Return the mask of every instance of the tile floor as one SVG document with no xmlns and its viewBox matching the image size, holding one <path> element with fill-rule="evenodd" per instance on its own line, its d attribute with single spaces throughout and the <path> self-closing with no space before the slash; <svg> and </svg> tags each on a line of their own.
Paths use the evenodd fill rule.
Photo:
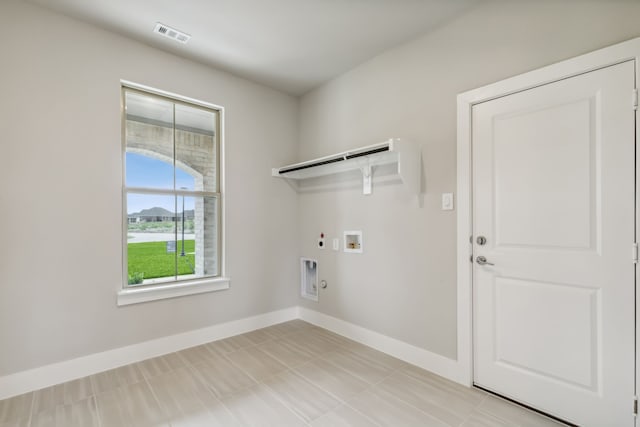
<svg viewBox="0 0 640 427">
<path fill-rule="evenodd" d="M 394 358 L 302 321 L 296 320 L 133 364 L 0 401 L 0 427 L 17 426 L 99 427 L 190 426 L 275 426 L 279 427 L 298 426 L 325 427 L 356 426 L 483 426 L 559 426 L 553 421 L 474 389 L 468 389 Z"/>
</svg>

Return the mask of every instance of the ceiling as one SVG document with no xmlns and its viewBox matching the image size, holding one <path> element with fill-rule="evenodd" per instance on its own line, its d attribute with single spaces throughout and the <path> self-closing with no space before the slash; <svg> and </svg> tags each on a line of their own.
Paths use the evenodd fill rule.
<svg viewBox="0 0 640 427">
<path fill-rule="evenodd" d="M 461 13 L 482 0 L 26 0 L 30 2 L 127 36 L 163 50 L 221 69 L 294 95 L 300 95 L 390 48 L 419 36 Z M 191 35 L 191 40 L 184 45 L 152 32 L 157 21 Z"/>
</svg>

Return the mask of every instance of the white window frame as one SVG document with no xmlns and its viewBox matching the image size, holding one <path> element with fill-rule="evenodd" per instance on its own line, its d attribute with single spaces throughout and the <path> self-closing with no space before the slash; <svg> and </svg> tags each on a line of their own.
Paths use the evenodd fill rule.
<svg viewBox="0 0 640 427">
<path fill-rule="evenodd" d="M 225 189 L 224 113 L 224 108 L 214 104 L 190 98 L 127 81 L 121 81 L 122 154 L 122 245 L 122 281 L 117 290 L 117 305 L 122 306 L 150 301 L 228 289 L 230 285 L 230 278 L 226 275 L 225 248 L 225 205 L 224 201 Z M 170 281 L 133 287 L 128 286 L 128 256 L 127 237 L 128 233 L 127 204 L 127 191 L 125 171 L 126 141 L 126 126 L 124 93 L 128 88 L 137 91 L 166 98 L 171 101 L 175 101 L 203 107 L 217 111 L 219 115 L 217 134 L 217 141 L 219 145 L 218 174 L 218 194 L 217 199 L 219 216 L 218 227 L 219 274 L 216 276 L 174 281 Z M 152 189 L 136 190 L 135 193 L 155 193 Z M 189 195 L 198 195 L 198 192 L 189 192 Z"/>
</svg>

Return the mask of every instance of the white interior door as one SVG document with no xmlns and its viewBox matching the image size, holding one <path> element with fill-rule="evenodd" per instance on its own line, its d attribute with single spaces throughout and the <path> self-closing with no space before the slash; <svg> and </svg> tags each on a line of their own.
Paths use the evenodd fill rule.
<svg viewBox="0 0 640 427">
<path fill-rule="evenodd" d="M 634 392 L 635 267 L 631 256 L 634 239 L 635 156 L 634 115 L 631 98 L 635 86 L 633 60 L 478 104 L 472 110 L 473 222 L 473 288 L 474 384 L 568 421 L 586 426 L 634 426 L 632 403 Z M 483 257 L 491 264 L 479 265 L 477 257 Z M 477 242 L 480 235 L 487 239 L 483 246 Z"/>
</svg>

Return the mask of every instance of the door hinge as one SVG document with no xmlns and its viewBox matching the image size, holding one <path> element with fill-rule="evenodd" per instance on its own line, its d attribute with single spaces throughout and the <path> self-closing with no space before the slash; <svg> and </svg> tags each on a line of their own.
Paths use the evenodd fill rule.
<svg viewBox="0 0 640 427">
<path fill-rule="evenodd" d="M 634 110 L 637 110 L 638 108 L 638 89 L 636 88 L 633 89 L 632 98 L 632 106 Z"/>
<path fill-rule="evenodd" d="M 638 399 L 636 395 L 633 400 L 633 410 L 634 416 L 637 416 L 638 414 Z"/>
<path fill-rule="evenodd" d="M 639 258 L 638 249 L 638 245 L 637 243 L 633 243 L 632 246 L 632 260 L 634 263 L 638 263 L 638 256 Z"/>
</svg>

